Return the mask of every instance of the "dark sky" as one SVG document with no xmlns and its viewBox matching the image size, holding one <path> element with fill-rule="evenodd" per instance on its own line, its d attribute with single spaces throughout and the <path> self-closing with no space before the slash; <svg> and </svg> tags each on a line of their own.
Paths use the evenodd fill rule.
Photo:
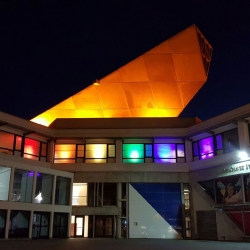
<svg viewBox="0 0 250 250">
<path fill-rule="evenodd" d="M 195 23 L 213 47 L 213 55 L 208 80 L 199 92 L 192 100 L 180 116 L 185 117 L 197 117 L 204 120 L 241 106 L 250 103 L 250 0 L 98 0 L 71 0 L 67 1 L 43 0 L 26 1 L 22 0 L 0 0 L 0 110 L 26 119 L 30 119 L 55 105 L 81 90 L 92 83 L 94 79 L 100 79 L 167 39 L 191 25 Z"/>
</svg>

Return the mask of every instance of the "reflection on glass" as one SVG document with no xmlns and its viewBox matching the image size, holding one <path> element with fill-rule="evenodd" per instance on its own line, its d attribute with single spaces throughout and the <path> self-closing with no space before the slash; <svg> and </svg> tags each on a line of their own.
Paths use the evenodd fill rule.
<svg viewBox="0 0 250 250">
<path fill-rule="evenodd" d="M 175 144 L 154 144 L 154 158 L 162 159 L 171 158 L 176 158 Z"/>
<path fill-rule="evenodd" d="M 5 167 L 1 167 L 0 165 L 0 200 L 7 201 L 8 199 L 9 191 L 9 187 L 11 172 L 11 168 Z"/>
<path fill-rule="evenodd" d="M 56 181 L 56 191 L 55 200 L 55 204 L 60 205 L 69 205 L 70 191 L 71 183 L 71 179 L 69 178 L 57 176 Z"/>
<path fill-rule="evenodd" d="M 36 189 L 35 194 L 35 198 L 34 202 L 36 203 L 47 204 L 51 204 L 52 194 L 53 176 L 48 174 L 41 173 L 37 173 Z"/>
<path fill-rule="evenodd" d="M 31 202 L 32 200 L 32 194 L 33 182 L 34 172 L 31 171 L 21 170 L 16 169 L 14 173 L 14 179 L 13 188 L 12 201 L 18 202 L 16 201 L 25 202 Z"/>
</svg>

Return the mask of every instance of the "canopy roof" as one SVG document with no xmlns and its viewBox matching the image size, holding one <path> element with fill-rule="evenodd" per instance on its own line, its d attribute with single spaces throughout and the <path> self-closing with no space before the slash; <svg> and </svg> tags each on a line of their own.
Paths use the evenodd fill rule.
<svg viewBox="0 0 250 250">
<path fill-rule="evenodd" d="M 57 118 L 105 118 L 120 117 L 124 118 L 133 117 L 177 117 L 207 80 L 208 73 L 212 52 L 212 48 L 196 26 L 193 25 L 169 39 L 100 80 L 98 85 L 93 84 L 48 110 L 34 118 L 31 121 L 48 126 Z"/>
</svg>

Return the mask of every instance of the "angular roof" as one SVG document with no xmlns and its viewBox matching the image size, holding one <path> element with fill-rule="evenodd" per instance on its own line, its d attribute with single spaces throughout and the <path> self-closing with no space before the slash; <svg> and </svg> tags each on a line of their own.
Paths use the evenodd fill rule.
<svg viewBox="0 0 250 250">
<path fill-rule="evenodd" d="M 195 25 L 193 25 L 142 55 L 105 77 L 99 80 L 99 85 L 91 85 L 76 94 L 34 118 L 31 121 L 47 126 L 58 118 L 80 118 L 145 117 L 177 117 L 207 80 L 208 73 L 212 52 L 212 48 Z"/>
</svg>

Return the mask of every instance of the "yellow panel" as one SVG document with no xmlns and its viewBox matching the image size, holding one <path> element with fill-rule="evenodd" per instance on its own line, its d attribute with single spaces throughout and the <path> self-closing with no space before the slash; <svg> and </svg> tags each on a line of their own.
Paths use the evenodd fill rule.
<svg viewBox="0 0 250 250">
<path fill-rule="evenodd" d="M 74 104 L 76 109 L 90 109 L 88 110 L 96 109 L 100 109 L 101 107 L 100 101 L 97 90 L 97 89 L 99 86 L 90 85 L 89 87 L 73 96 L 72 97 Z"/>
<path fill-rule="evenodd" d="M 144 81 L 142 82 L 149 81 L 149 80 L 145 66 L 144 60 L 142 56 L 139 57 L 128 64 L 124 66 L 118 70 L 121 76 L 122 80 L 122 82 L 139 82 Z"/>
<path fill-rule="evenodd" d="M 206 81 L 207 77 L 205 73 L 205 72 L 201 56 L 200 54 L 172 54 L 175 67 L 176 74 L 179 81 Z"/>
<path fill-rule="evenodd" d="M 142 56 L 144 57 L 146 67 L 150 81 L 175 81 L 176 79 L 176 75 L 174 66 L 171 54 L 157 54 L 155 55 L 146 55 Z"/>
<path fill-rule="evenodd" d="M 131 116 L 134 117 L 176 117 L 181 113 L 183 109 L 131 109 Z"/>
<path fill-rule="evenodd" d="M 131 117 L 130 110 L 130 109 L 106 109 L 108 110 L 103 110 L 103 113 L 105 118 L 120 117 Z"/>
<path fill-rule="evenodd" d="M 103 110 L 102 109 L 90 110 L 86 110 L 82 109 L 84 110 L 76 110 L 75 113 L 75 117 L 73 118 L 99 118 L 97 117 L 101 118 L 104 117 L 103 112 Z"/>
<path fill-rule="evenodd" d="M 126 95 L 127 101 L 129 108 L 149 108 L 151 109 L 155 107 L 155 105 L 154 101 L 150 84 L 146 82 L 142 83 L 136 83 L 138 84 L 130 83 L 124 83 L 123 86 L 124 90 Z"/>
<path fill-rule="evenodd" d="M 155 82 L 151 84 L 152 89 L 156 104 L 157 108 L 176 108 L 180 109 L 184 108 L 181 97 L 179 89 L 177 82 Z"/>
<path fill-rule="evenodd" d="M 97 88 L 98 90 L 98 96 L 100 97 L 100 101 L 103 109 L 127 109 L 128 107 L 126 97 L 121 83 L 108 83 L 104 84 L 100 84 Z M 115 95 L 114 93 L 115 90 Z"/>
<path fill-rule="evenodd" d="M 107 158 L 107 144 L 86 144 L 86 148 L 85 157 L 88 158 L 98 159 L 103 158 Z"/>
<path fill-rule="evenodd" d="M 200 48 L 197 35 L 197 29 L 195 25 L 193 25 L 181 32 L 176 35 L 168 40 L 169 42 L 169 46 L 172 53 L 200 53 Z"/>
<path fill-rule="evenodd" d="M 182 98 L 184 106 L 185 107 L 195 95 L 202 86 L 203 86 L 204 82 L 200 82 L 198 81 L 196 82 L 180 82 L 178 83 Z"/>
<path fill-rule="evenodd" d="M 75 109 L 75 107 L 74 103 L 72 99 L 72 97 L 69 98 L 64 101 L 53 107 L 51 108 L 54 109 L 62 109 L 60 110 L 67 109 Z"/>
</svg>

